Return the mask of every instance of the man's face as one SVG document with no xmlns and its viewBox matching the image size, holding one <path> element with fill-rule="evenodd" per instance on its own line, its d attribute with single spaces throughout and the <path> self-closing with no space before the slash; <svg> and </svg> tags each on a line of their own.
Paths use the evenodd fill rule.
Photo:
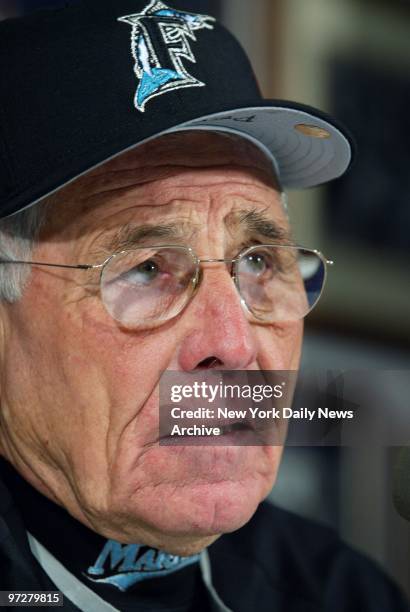
<svg viewBox="0 0 410 612">
<path fill-rule="evenodd" d="M 167 369 L 191 372 L 206 369 L 211 362 L 221 369 L 298 369 L 302 331 L 302 322 L 262 325 L 248 320 L 225 264 L 203 264 L 203 278 L 199 290 L 182 314 L 155 329 L 140 331 L 125 329 L 108 315 L 99 297 L 99 272 L 34 267 L 23 297 L 17 304 L 2 306 L 3 350 L 1 450 L 33 485 L 68 509 L 76 518 L 103 535 L 124 542 L 140 542 L 185 555 L 200 549 L 224 532 L 235 530 L 247 522 L 274 482 L 281 452 L 280 447 L 208 446 L 158 446 L 158 386 L 161 372 Z M 261 233 L 263 227 L 287 232 L 287 221 L 268 161 L 248 142 L 208 133 L 192 133 L 162 138 L 110 162 L 79 179 L 57 195 L 32 260 L 65 264 L 102 263 L 110 253 L 108 244 L 120 245 L 124 230 L 143 227 L 154 236 L 160 234 L 159 225 L 183 229 L 183 235 L 172 240 L 191 245 L 200 259 L 234 257 L 245 247 L 267 239 Z"/>
</svg>

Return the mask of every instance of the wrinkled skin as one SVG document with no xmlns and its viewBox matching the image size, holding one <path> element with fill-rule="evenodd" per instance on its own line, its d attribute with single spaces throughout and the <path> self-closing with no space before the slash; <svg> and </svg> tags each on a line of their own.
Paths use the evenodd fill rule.
<svg viewBox="0 0 410 612">
<path fill-rule="evenodd" d="M 124 329 L 107 314 L 98 294 L 98 273 L 34 267 L 22 299 L 14 304 L 1 304 L 1 452 L 39 490 L 64 507 L 81 522 L 103 535 L 124 542 L 140 542 L 182 555 L 199 551 L 225 532 L 233 531 L 247 522 L 274 483 L 281 454 L 281 447 L 164 447 L 158 445 L 158 385 L 160 373 L 166 369 L 193 371 L 205 368 L 209 357 L 217 360 L 215 367 L 230 369 L 298 369 L 303 323 L 264 325 L 250 321 L 241 306 L 235 287 L 225 264 L 204 264 L 202 285 L 183 313 L 155 330 L 137 332 Z M 192 227 L 194 235 L 185 237 L 201 258 L 234 257 L 243 247 L 243 235 L 230 221 L 238 210 L 260 211 L 286 231 L 287 223 L 269 161 L 247 141 L 209 133 L 186 133 L 157 140 L 107 163 L 59 191 L 49 206 L 48 219 L 32 258 L 38 261 L 73 264 L 102 262 L 105 255 L 97 254 L 101 241 L 127 223 L 150 224 L 178 221 Z"/>
</svg>

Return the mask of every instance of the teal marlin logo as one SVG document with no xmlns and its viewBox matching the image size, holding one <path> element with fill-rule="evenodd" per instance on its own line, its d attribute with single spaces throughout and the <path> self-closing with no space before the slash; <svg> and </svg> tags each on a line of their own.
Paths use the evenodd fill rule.
<svg viewBox="0 0 410 612">
<path fill-rule="evenodd" d="M 113 585 L 124 592 L 133 585 L 144 580 L 167 575 L 199 561 L 199 555 L 184 557 L 169 554 L 165 552 L 136 544 L 123 545 L 113 540 L 108 539 L 94 565 L 90 566 L 85 573 L 86 577 L 94 582 Z"/>
<path fill-rule="evenodd" d="M 144 112 L 147 102 L 152 98 L 177 89 L 189 87 L 201 87 L 205 84 L 192 76 L 184 66 L 184 59 L 196 63 L 195 57 L 191 49 L 190 41 L 196 41 L 195 32 L 204 28 L 213 29 L 211 22 L 215 21 L 212 17 L 179 11 L 169 7 L 161 1 L 154 0 L 140 13 L 119 17 L 118 20 L 132 25 L 131 42 L 131 49 L 135 64 L 134 70 L 139 82 L 134 102 L 135 106 L 139 111 Z"/>
</svg>

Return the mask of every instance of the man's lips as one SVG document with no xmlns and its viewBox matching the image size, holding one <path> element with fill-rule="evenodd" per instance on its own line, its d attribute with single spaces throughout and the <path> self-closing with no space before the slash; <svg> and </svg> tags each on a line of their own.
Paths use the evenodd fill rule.
<svg viewBox="0 0 410 612">
<path fill-rule="evenodd" d="M 195 425 L 200 427 L 203 426 L 207 428 L 218 428 L 222 431 L 222 435 L 236 431 L 255 431 L 254 420 L 248 417 L 242 418 L 228 418 L 208 417 L 202 418 L 172 417 L 171 410 L 177 408 L 180 410 L 180 414 L 185 414 L 186 412 L 195 410 L 195 408 L 179 404 L 177 405 L 165 405 L 160 407 L 160 426 L 161 438 L 171 435 L 172 429 L 176 424 L 181 428 L 189 428 Z"/>
<path fill-rule="evenodd" d="M 217 446 L 221 445 L 258 446 L 278 443 L 274 433 L 275 428 L 273 424 L 267 425 L 257 419 L 253 419 L 248 416 L 244 418 L 177 418 L 171 416 L 171 409 L 177 407 L 174 405 L 161 406 L 161 415 L 158 441 L 165 445 L 179 445 L 200 443 L 202 445 Z M 181 414 L 185 411 L 193 411 L 192 407 L 177 405 L 181 410 Z M 196 425 L 195 435 L 189 434 Z M 178 432 L 171 433 L 177 424 Z M 221 433 L 215 434 L 213 430 L 217 428 Z"/>
<path fill-rule="evenodd" d="M 242 432 L 255 432 L 254 428 L 245 422 L 241 421 L 231 422 L 222 424 L 220 421 L 193 423 L 190 421 L 179 421 L 178 426 L 182 431 L 195 426 L 208 431 L 215 429 L 219 429 L 220 433 L 208 437 L 222 438 L 232 434 L 239 434 Z M 168 431 L 160 433 L 159 440 L 172 439 L 176 438 L 183 439 L 191 439 L 191 436 L 184 434 L 177 434 L 171 435 L 172 428 L 169 428 Z M 203 436 L 196 436 L 202 438 Z"/>
</svg>

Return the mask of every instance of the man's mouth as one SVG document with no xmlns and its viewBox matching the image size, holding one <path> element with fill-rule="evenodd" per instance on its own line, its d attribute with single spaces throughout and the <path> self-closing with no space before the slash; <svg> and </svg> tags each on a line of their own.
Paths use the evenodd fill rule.
<svg viewBox="0 0 410 612">
<path fill-rule="evenodd" d="M 266 433 L 258 427 L 257 423 L 245 418 L 246 419 L 209 419 L 199 420 L 181 419 L 163 422 L 160 423 L 160 430 L 159 441 L 160 445 L 169 446 L 175 445 L 182 446 L 187 445 L 225 446 L 229 445 L 236 446 L 258 446 L 266 444 Z"/>
<path fill-rule="evenodd" d="M 247 422 L 243 421 L 238 421 L 238 422 L 226 424 L 220 426 L 221 434 L 221 435 L 225 435 L 237 432 L 246 431 L 254 431 L 254 428 L 250 426 Z"/>
</svg>

